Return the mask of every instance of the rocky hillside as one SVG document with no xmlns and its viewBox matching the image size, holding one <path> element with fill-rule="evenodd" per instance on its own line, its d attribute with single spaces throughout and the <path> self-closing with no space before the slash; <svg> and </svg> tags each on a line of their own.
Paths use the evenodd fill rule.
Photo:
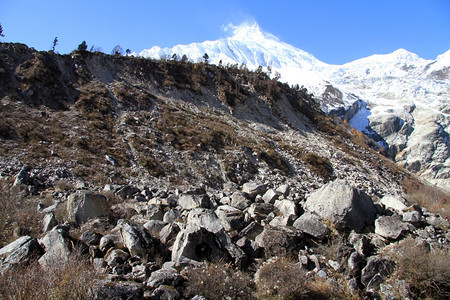
<svg viewBox="0 0 450 300">
<path fill-rule="evenodd" d="M 448 294 L 448 272 L 423 287 L 397 267 L 410 262 L 395 255 L 397 248 L 408 249 L 407 243 L 419 243 L 425 246 L 419 256 L 442 259 L 448 249 L 447 194 L 423 183 L 388 159 L 383 149 L 341 120 L 328 117 L 306 89 L 293 89 L 261 72 L 251 72 L 244 68 L 216 66 L 208 64 L 126 57 L 79 51 L 66 55 L 35 51 L 25 45 L 2 43 L 0 47 L 0 163 L 3 211 L 0 215 L 0 280 L 15 281 L 15 277 L 43 268 L 48 271 L 66 261 L 68 277 L 75 268 L 70 263 L 75 254 L 88 258 L 82 278 L 96 277 L 96 285 L 82 296 L 103 299 L 133 295 L 136 299 L 219 298 L 311 297 L 329 298 L 370 295 L 390 297 L 402 286 L 402 297 L 434 293 Z M 275 271 L 278 265 L 291 270 L 294 281 L 281 288 L 273 276 L 283 276 L 284 270 Z M 1 283 L 0 295 L 6 299 L 14 287 Z M 225 277 L 215 277 L 217 268 Z M 74 287 L 82 281 L 68 284 Z"/>
<path fill-rule="evenodd" d="M 351 126 L 375 139 L 385 149 L 389 156 L 401 166 L 433 183 L 445 188 L 450 187 L 450 123 L 449 88 L 450 50 L 432 60 L 424 59 L 415 54 L 402 49 L 383 55 L 374 55 L 341 65 L 331 65 L 318 60 L 311 54 L 281 41 L 276 37 L 262 30 L 257 23 L 250 25 L 244 24 L 235 28 L 232 36 L 213 41 L 174 46 L 173 48 L 161 48 L 157 46 L 132 54 L 149 58 L 176 57 L 180 58 L 184 56 L 196 62 L 203 61 L 203 57 L 206 52 L 212 65 L 243 65 L 251 70 L 264 69 L 272 76 L 281 75 L 281 81 L 294 85 L 305 86 L 318 99 L 323 110 L 347 120 Z"/>
</svg>

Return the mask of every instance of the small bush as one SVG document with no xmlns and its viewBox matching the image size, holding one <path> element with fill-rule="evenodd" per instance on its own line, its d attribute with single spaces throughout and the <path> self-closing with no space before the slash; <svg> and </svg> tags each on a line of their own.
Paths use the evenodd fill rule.
<svg viewBox="0 0 450 300">
<path fill-rule="evenodd" d="M 283 257 L 278 257 L 264 264 L 257 273 L 256 280 L 258 299 L 289 299 L 293 300 L 300 299 L 351 299 L 352 296 L 339 288 L 333 286 L 324 279 L 320 278 L 308 278 L 301 265 Z"/>
<path fill-rule="evenodd" d="M 450 218 L 450 194 L 444 190 L 437 187 L 429 185 L 422 183 L 411 175 L 405 177 L 402 188 L 406 195 L 406 199 L 411 203 L 415 203 L 421 206 L 426 208 L 430 211 L 437 213 L 444 217 L 448 219 Z"/>
<path fill-rule="evenodd" d="M 249 275 L 241 271 L 235 270 L 230 266 L 221 262 L 211 263 L 206 266 L 193 268 L 189 269 L 185 274 L 187 278 L 186 296 L 191 297 L 196 295 L 200 295 L 210 300 L 218 299 L 219 300 L 228 298 L 231 299 L 256 299 L 252 295 L 254 288 L 253 281 Z"/>
<path fill-rule="evenodd" d="M 398 250 L 397 265 L 398 276 L 402 279 L 409 281 L 411 285 L 411 291 L 419 298 L 450 299 L 450 249 L 448 246 L 442 249 L 434 249 L 431 251 L 426 245 L 418 245 L 413 238 L 408 238 L 401 243 Z"/>
<path fill-rule="evenodd" d="M 12 241 L 14 229 L 19 227 L 23 228 L 32 235 L 38 235 L 41 231 L 41 214 L 36 211 L 36 203 L 34 197 L 26 197 L 26 193 L 18 188 L 20 187 L 13 187 L 5 181 L 1 180 L 0 181 L 0 248 Z"/>
<path fill-rule="evenodd" d="M 55 267 L 44 269 L 36 262 L 28 266 L 17 267 L 9 270 L 0 275 L 0 298 L 7 300 L 12 299 L 17 300 L 36 299 L 34 300 L 47 299 L 87 299 L 92 298 L 92 291 L 93 281 L 99 277 L 90 264 L 79 253 L 72 253 L 67 263 L 55 264 Z"/>
<path fill-rule="evenodd" d="M 307 281 L 304 270 L 302 270 L 302 266 L 284 258 L 276 258 L 265 264 L 259 269 L 256 282 L 259 298 L 266 299 L 302 299 L 306 297 L 309 291 L 306 287 L 306 283 Z"/>
</svg>

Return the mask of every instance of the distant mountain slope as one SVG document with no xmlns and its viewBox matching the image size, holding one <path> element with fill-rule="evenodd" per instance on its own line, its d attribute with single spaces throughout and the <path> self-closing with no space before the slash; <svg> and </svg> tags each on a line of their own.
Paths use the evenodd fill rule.
<svg viewBox="0 0 450 300">
<path fill-rule="evenodd" d="M 265 32 L 256 24 L 237 27 L 233 36 L 213 41 L 176 46 L 172 48 L 161 48 L 157 46 L 133 55 L 155 58 L 172 58 L 175 53 L 178 60 L 185 54 L 191 61 L 201 61 L 206 52 L 209 57 L 209 62 L 213 64 L 243 64 L 251 70 L 255 70 L 260 66 L 273 77 L 277 71 L 281 76 L 281 81 L 294 85 L 303 85 L 320 100 L 324 111 L 337 113 L 346 118 L 353 127 L 369 134 L 382 145 L 399 164 L 433 182 L 445 186 L 449 186 L 450 170 L 450 141 L 448 137 L 450 130 L 450 105 L 448 98 L 450 87 L 449 73 L 450 65 L 450 50 L 433 60 L 427 60 L 403 49 L 384 55 L 374 55 L 342 65 L 330 65 L 320 61 L 310 54 L 283 42 L 274 36 Z"/>
</svg>

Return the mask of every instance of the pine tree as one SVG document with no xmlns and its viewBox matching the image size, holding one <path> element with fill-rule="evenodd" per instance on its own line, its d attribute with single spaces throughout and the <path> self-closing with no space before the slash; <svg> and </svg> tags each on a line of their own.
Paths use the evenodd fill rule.
<svg viewBox="0 0 450 300">
<path fill-rule="evenodd" d="M 78 50 L 85 51 L 87 50 L 87 45 L 85 41 L 84 41 L 78 46 Z"/>
<path fill-rule="evenodd" d="M 206 64 L 208 64 L 208 61 L 209 57 L 207 53 L 205 53 L 203 57 Z"/>
<path fill-rule="evenodd" d="M 58 43 L 58 39 L 56 36 L 53 42 L 52 52 L 53 51 L 54 53 L 55 49 L 55 48 Z"/>
<path fill-rule="evenodd" d="M 0 26 L 0 37 L 4 37 L 5 35 L 3 33 L 3 29 L 1 23 Z"/>
</svg>

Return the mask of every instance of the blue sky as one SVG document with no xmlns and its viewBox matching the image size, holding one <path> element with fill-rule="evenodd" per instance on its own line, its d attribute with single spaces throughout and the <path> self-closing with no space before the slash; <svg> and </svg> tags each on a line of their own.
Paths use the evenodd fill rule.
<svg viewBox="0 0 450 300">
<path fill-rule="evenodd" d="M 50 50 L 55 36 L 60 41 L 55 50 L 61 53 L 69 53 L 85 39 L 89 48 L 93 45 L 102 48 L 103 52 L 110 53 L 113 47 L 118 44 L 123 48 L 138 52 L 156 45 L 164 47 L 218 39 L 227 35 L 221 28 L 229 23 L 237 25 L 244 22 L 258 22 L 262 29 L 273 34 L 282 40 L 312 54 L 322 61 L 332 64 L 340 64 L 371 55 L 389 53 L 400 48 L 404 48 L 424 58 L 432 59 L 450 49 L 450 0 L 354 0 L 296 0 L 265 1 L 235 0 L 212 0 L 208 1 L 192 0 L 151 1 L 133 0 L 124 1 L 84 0 L 0 0 L 0 22 L 3 27 L 5 37 L 0 39 L 4 42 L 21 42 L 40 50 Z"/>
</svg>

